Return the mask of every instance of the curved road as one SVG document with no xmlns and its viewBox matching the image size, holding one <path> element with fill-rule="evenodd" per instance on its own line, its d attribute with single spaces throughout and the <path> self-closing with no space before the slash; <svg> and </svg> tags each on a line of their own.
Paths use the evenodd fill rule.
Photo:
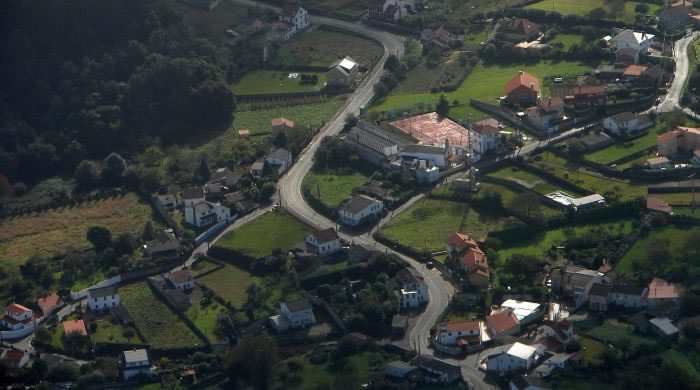
<svg viewBox="0 0 700 390">
<path fill-rule="evenodd" d="M 694 32 L 693 34 L 686 36 L 675 42 L 674 47 L 674 57 L 676 65 L 673 80 L 663 101 L 658 104 L 655 108 L 657 112 L 666 112 L 678 109 L 683 109 L 680 105 L 680 101 L 684 86 L 689 73 L 689 59 L 687 53 L 688 45 L 700 36 L 700 32 Z"/>
</svg>

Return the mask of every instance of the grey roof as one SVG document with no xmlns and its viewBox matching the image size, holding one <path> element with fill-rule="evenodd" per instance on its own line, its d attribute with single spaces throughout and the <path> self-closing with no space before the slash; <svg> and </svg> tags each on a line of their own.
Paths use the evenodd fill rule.
<svg viewBox="0 0 700 390">
<path fill-rule="evenodd" d="M 551 364 L 542 364 L 534 370 L 544 376 L 548 376 L 552 374 L 553 372 L 559 368 L 558 366 Z"/>
<path fill-rule="evenodd" d="M 448 375 L 461 376 L 461 367 L 458 365 L 452 364 L 445 361 L 434 358 L 429 356 L 419 355 L 410 363 L 413 365 L 418 366 L 422 368 L 426 368 L 448 374 Z"/>
<path fill-rule="evenodd" d="M 628 111 L 626 112 L 622 112 L 618 114 L 612 116 L 609 118 L 617 123 L 621 123 L 628 122 L 634 120 L 637 116 L 633 113 Z"/>
<path fill-rule="evenodd" d="M 406 145 L 403 149 L 403 153 L 408 153 L 415 154 L 413 153 L 430 154 L 437 154 L 441 155 L 445 153 L 445 148 L 441 146 L 423 145 Z"/>
<path fill-rule="evenodd" d="M 115 286 L 109 286 L 107 287 L 98 288 L 90 289 L 88 292 L 90 296 L 90 297 L 94 298 L 110 296 L 117 294 L 117 287 Z"/>
<path fill-rule="evenodd" d="M 594 283 L 590 289 L 589 291 L 589 295 L 602 296 L 608 296 L 610 293 L 612 289 L 612 285 L 599 283 Z"/>
<path fill-rule="evenodd" d="M 362 195 L 354 196 L 341 207 L 346 211 L 352 214 L 356 214 L 363 210 L 372 204 L 379 201 L 372 198 Z"/>
<path fill-rule="evenodd" d="M 213 207 L 208 203 L 210 202 L 201 202 L 193 206 L 194 210 L 196 214 L 199 214 L 203 212 L 207 212 Z"/>
<path fill-rule="evenodd" d="M 623 55 L 634 57 L 639 53 L 639 50 L 629 47 L 628 48 L 624 48 L 617 51 L 618 56 Z"/>
<path fill-rule="evenodd" d="M 268 158 L 273 158 L 279 160 L 287 160 L 291 158 L 291 152 L 285 149 L 281 148 L 280 148 L 271 153 L 266 156 L 266 160 Z"/>
<path fill-rule="evenodd" d="M 421 274 L 412 267 L 407 267 L 402 269 L 397 272 L 397 279 L 402 285 L 413 284 L 417 283 L 422 282 L 423 278 Z"/>
<path fill-rule="evenodd" d="M 611 292 L 613 293 L 629 295 L 641 296 L 644 291 L 645 287 L 632 285 L 620 284 L 614 284 Z"/>
<path fill-rule="evenodd" d="M 240 179 L 243 175 L 233 172 L 226 167 L 222 168 L 219 168 L 213 172 L 210 179 L 210 183 L 214 183 L 221 182 L 228 186 L 235 185 Z"/>
<path fill-rule="evenodd" d="M 290 312 L 295 313 L 293 312 L 298 312 L 312 309 L 312 306 L 310 302 L 306 299 L 300 299 L 296 300 L 285 302 L 285 304 Z"/>
<path fill-rule="evenodd" d="M 156 252 L 160 252 L 173 250 L 177 250 L 179 247 L 179 242 L 172 232 L 161 231 L 156 234 L 155 239 L 147 242 L 147 248 L 151 253 Z"/>
<path fill-rule="evenodd" d="M 319 244 L 323 244 L 332 241 L 336 240 L 339 238 L 334 228 L 329 228 L 322 230 L 317 230 L 311 233 Z"/>
<path fill-rule="evenodd" d="M 202 198 L 204 197 L 203 190 L 202 188 L 194 187 L 190 187 L 192 188 L 187 188 L 183 190 L 183 199 L 195 199 Z"/>
<path fill-rule="evenodd" d="M 140 362 L 149 360 L 148 355 L 146 349 L 133 349 L 135 350 L 124 351 L 122 352 L 125 362 L 129 363 L 130 362 Z"/>
<path fill-rule="evenodd" d="M 673 335 L 678 333 L 678 329 L 671 321 L 668 317 L 657 317 L 648 321 L 661 330 L 664 334 L 669 335 Z"/>
</svg>

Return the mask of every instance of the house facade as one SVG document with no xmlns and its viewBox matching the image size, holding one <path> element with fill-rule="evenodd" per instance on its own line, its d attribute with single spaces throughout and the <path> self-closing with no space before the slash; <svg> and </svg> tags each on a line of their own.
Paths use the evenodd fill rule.
<svg viewBox="0 0 700 390">
<path fill-rule="evenodd" d="M 603 124 L 604 128 L 612 134 L 616 135 L 631 134 L 647 129 L 653 125 L 653 123 L 647 114 L 635 114 L 631 112 L 623 112 L 604 119 Z"/>
<path fill-rule="evenodd" d="M 129 380 L 135 377 L 150 374 L 151 364 L 147 351 L 144 349 L 133 349 L 135 350 L 123 351 L 120 358 L 122 374 L 123 380 Z"/>
<path fill-rule="evenodd" d="M 24 368 L 29 361 L 30 357 L 29 353 L 22 351 L 11 349 L 7 349 L 2 352 L 0 360 L 9 368 Z"/>
<path fill-rule="evenodd" d="M 280 315 L 271 317 L 274 326 L 279 332 L 284 331 L 290 328 L 304 328 L 312 325 L 317 322 L 313 313 L 313 308 L 310 302 L 306 299 L 292 300 L 294 301 L 282 302 L 280 305 Z"/>
<path fill-rule="evenodd" d="M 499 139 L 500 130 L 498 122 L 494 119 L 490 118 L 475 123 L 473 127 L 469 132 L 470 140 L 472 145 L 472 149 L 475 153 L 484 154 L 497 148 Z"/>
<path fill-rule="evenodd" d="M 337 234 L 334 228 L 329 228 L 319 231 L 315 231 L 307 236 L 305 240 L 306 246 L 311 252 L 318 253 L 319 256 L 325 256 L 333 254 L 339 251 L 342 247 L 339 236 Z"/>
<path fill-rule="evenodd" d="M 368 18 L 389 23 L 395 23 L 408 16 L 409 12 L 415 10 L 415 6 L 413 1 L 401 0 L 368 0 Z"/>
<path fill-rule="evenodd" d="M 589 309 L 596 311 L 607 311 L 610 301 L 610 293 L 612 289 L 612 285 L 599 283 L 593 283 L 590 288 L 588 292 Z"/>
<path fill-rule="evenodd" d="M 466 321 L 462 322 L 449 322 L 443 323 L 438 326 L 438 332 L 437 341 L 441 344 L 451 346 L 459 345 L 462 346 L 472 346 L 481 344 L 481 325 L 479 321 Z"/>
<path fill-rule="evenodd" d="M 172 231 L 166 231 L 160 231 L 155 234 L 154 240 L 147 241 L 145 245 L 145 255 L 156 258 L 161 257 L 176 256 L 180 247 L 179 241 Z"/>
<path fill-rule="evenodd" d="M 170 272 L 165 274 L 165 278 L 169 281 L 174 288 L 182 290 L 190 290 L 195 287 L 195 283 L 191 273 L 189 270 L 179 270 L 181 271 Z"/>
<path fill-rule="evenodd" d="M 691 23 L 692 9 L 693 5 L 691 1 L 684 0 L 680 0 L 664 8 L 659 11 L 659 26 L 669 32 L 682 28 Z"/>
<path fill-rule="evenodd" d="M 428 383 L 440 383 L 444 384 L 451 383 L 461 378 L 461 367 L 458 365 L 434 358 L 435 357 L 424 355 L 419 355 L 411 361 L 411 364 L 420 368 L 426 375 L 423 376 L 423 380 Z"/>
<path fill-rule="evenodd" d="M 120 305 L 120 298 L 116 286 L 110 286 L 108 287 L 96 288 L 88 290 L 87 297 L 87 302 L 90 309 L 94 312 L 99 313 Z"/>
<path fill-rule="evenodd" d="M 683 295 L 685 292 L 685 288 L 681 285 L 677 283 L 670 283 L 658 277 L 654 277 L 648 286 L 644 300 L 645 304 L 651 306 L 655 306 L 666 303 L 679 304 Z"/>
<path fill-rule="evenodd" d="M 364 195 L 358 195 L 352 197 L 342 205 L 338 210 L 339 215 L 342 223 L 351 226 L 358 226 L 369 218 L 375 218 L 381 216 L 383 209 L 383 202 Z"/>
<path fill-rule="evenodd" d="M 291 27 L 290 32 L 283 40 L 287 40 L 306 28 L 310 25 L 310 21 L 307 10 L 306 10 L 298 4 L 287 4 L 282 7 L 281 13 L 279 16 L 279 21 L 287 24 Z"/>
<path fill-rule="evenodd" d="M 512 336 L 520 331 L 520 325 L 516 316 L 511 310 L 505 310 L 486 316 L 486 324 L 487 330 L 493 339 L 502 339 L 508 336 Z"/>
<path fill-rule="evenodd" d="M 185 207 L 185 222 L 198 227 L 205 227 L 224 221 L 228 221 L 231 217 L 230 209 L 224 206 L 214 203 L 206 201 L 202 201 L 192 206 Z"/>
<path fill-rule="evenodd" d="M 14 303 L 7 306 L 4 311 L 4 316 L 0 320 L 0 324 L 11 330 L 19 330 L 31 325 L 35 321 L 34 312 L 30 309 L 20 304 Z"/>
<path fill-rule="evenodd" d="M 671 161 L 666 157 L 663 156 L 647 159 L 645 164 L 648 169 L 654 170 L 658 170 L 671 169 Z"/>
<path fill-rule="evenodd" d="M 47 316 L 63 305 L 63 301 L 58 295 L 54 293 L 44 297 L 38 298 L 37 303 L 43 314 L 43 316 Z"/>
<path fill-rule="evenodd" d="M 423 276 L 414 269 L 410 267 L 399 270 L 396 277 L 400 288 L 399 304 L 400 308 L 416 308 L 427 303 L 429 300 L 429 293 L 427 285 L 424 280 Z"/>
<path fill-rule="evenodd" d="M 539 80 L 534 76 L 524 71 L 519 71 L 519 73 L 506 83 L 504 89 L 508 102 L 512 104 L 516 104 L 526 106 L 532 106 L 537 104 L 539 98 L 540 90 Z"/>
<path fill-rule="evenodd" d="M 283 148 L 280 148 L 269 154 L 265 156 L 265 161 L 270 167 L 272 171 L 278 175 L 282 175 L 293 163 L 292 153 L 290 151 Z"/>
<path fill-rule="evenodd" d="M 183 195 L 180 201 L 180 205 L 185 207 L 189 207 L 201 202 L 204 201 L 205 197 L 204 192 L 202 188 L 194 187 L 190 187 L 192 188 L 187 188 L 183 190 Z"/>
<path fill-rule="evenodd" d="M 524 370 L 526 371 L 533 367 L 538 361 L 537 348 L 516 342 L 508 349 L 491 355 L 487 357 L 487 371 L 496 373 L 502 375 L 515 370 Z"/>
<path fill-rule="evenodd" d="M 543 98 L 538 101 L 536 106 L 528 109 L 527 111 L 529 120 L 535 123 L 540 129 L 549 129 L 553 124 L 561 121 L 564 117 L 564 101 L 558 97 L 550 97 L 548 98 Z"/>
<path fill-rule="evenodd" d="M 511 18 L 502 23 L 499 32 L 498 31 L 499 38 L 509 41 L 514 42 L 529 41 L 540 34 L 540 26 L 536 23 L 530 21 L 526 19 L 518 18 Z"/>
<path fill-rule="evenodd" d="M 676 129 L 657 136 L 657 151 L 660 155 L 670 157 L 675 156 L 680 151 L 691 152 L 699 148 L 700 148 L 700 128 L 679 127 Z"/>
<path fill-rule="evenodd" d="M 336 63 L 327 73 L 326 79 L 329 86 L 347 87 L 353 84 L 357 77 L 359 70 L 359 64 L 350 57 L 347 56 Z"/>
<path fill-rule="evenodd" d="M 401 151 L 402 158 L 407 159 L 413 159 L 429 161 L 434 165 L 442 169 L 446 168 L 448 165 L 448 158 L 450 150 L 448 146 L 419 145 L 406 145 Z"/>
<path fill-rule="evenodd" d="M 643 53 L 649 52 L 653 41 L 654 35 L 648 34 L 644 32 L 638 32 L 628 29 L 624 29 L 614 36 L 610 41 L 616 50 L 620 50 L 630 48 Z"/>
<path fill-rule="evenodd" d="M 645 304 L 643 298 L 647 291 L 647 287 L 643 287 L 631 285 L 614 284 L 610 294 L 610 303 L 616 305 L 628 308 L 642 308 Z"/>
</svg>

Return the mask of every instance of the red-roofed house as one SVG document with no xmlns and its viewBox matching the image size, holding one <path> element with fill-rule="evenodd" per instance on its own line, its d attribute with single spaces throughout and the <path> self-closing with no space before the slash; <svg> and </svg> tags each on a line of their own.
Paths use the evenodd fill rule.
<svg viewBox="0 0 700 390">
<path fill-rule="evenodd" d="M 675 303 L 679 303 L 682 295 L 684 294 L 685 289 L 682 285 L 675 283 L 670 283 L 658 277 L 654 277 L 650 283 L 649 282 L 648 290 L 644 298 L 646 303 L 652 306 L 668 302 Z"/>
<path fill-rule="evenodd" d="M 495 119 L 489 118 L 476 122 L 469 133 L 471 138 L 472 148 L 475 153 L 482 154 L 494 149 L 497 147 L 500 130 L 498 122 Z"/>
<path fill-rule="evenodd" d="M 5 308 L 5 313 L 4 318 L 0 319 L 0 323 L 7 328 L 13 330 L 18 330 L 23 328 L 29 324 L 34 320 L 33 311 L 20 304 L 14 303 Z"/>
<path fill-rule="evenodd" d="M 11 350 L 7 349 L 2 354 L 2 361 L 7 367 L 14 368 L 21 368 L 25 366 L 29 360 L 29 354 L 22 351 L 15 350 Z"/>
<path fill-rule="evenodd" d="M 646 71 L 647 67 L 638 65 L 629 65 L 625 70 L 623 73 L 623 77 L 627 79 L 635 79 L 639 78 L 644 71 Z"/>
<path fill-rule="evenodd" d="M 602 85 L 589 85 L 585 86 L 576 86 L 572 88 L 571 95 L 567 96 L 566 100 L 575 106 L 579 107 L 582 106 L 604 106 L 606 102 L 607 98 L 606 92 L 607 90 L 606 86 Z"/>
<path fill-rule="evenodd" d="M 504 310 L 504 311 L 486 316 L 486 322 L 487 328 L 493 339 L 499 339 L 516 334 L 520 331 L 520 326 L 516 315 L 510 310 Z"/>
<path fill-rule="evenodd" d="M 46 316 L 53 312 L 56 309 L 62 305 L 63 303 L 61 299 L 56 293 L 40 298 L 36 301 L 38 305 L 42 311 L 43 315 Z"/>
<path fill-rule="evenodd" d="M 538 126 L 543 129 L 547 129 L 554 123 L 562 120 L 564 116 L 564 101 L 558 97 L 550 97 L 548 98 L 543 98 L 538 101 L 536 107 L 532 107 L 527 110 L 528 118 Z"/>
<path fill-rule="evenodd" d="M 478 288 L 487 288 L 490 278 L 490 273 L 487 258 L 474 240 L 468 235 L 463 233 L 455 232 L 446 239 L 447 251 L 450 256 L 460 264 L 462 270 L 467 273 L 467 278 L 472 285 Z"/>
<path fill-rule="evenodd" d="M 68 336 L 72 333 L 77 333 L 83 336 L 87 336 L 87 332 L 84 321 L 81 319 L 77 320 L 68 320 L 63 322 L 64 335 Z"/>
<path fill-rule="evenodd" d="M 278 117 L 280 118 L 273 118 L 271 121 L 272 134 L 277 134 L 281 131 L 284 131 L 292 128 L 295 126 L 295 122 L 286 118 L 282 117 Z"/>
<path fill-rule="evenodd" d="M 551 338 L 555 340 L 563 345 L 568 343 L 573 337 L 573 325 L 565 319 L 557 321 L 547 320 L 543 321 L 542 326 L 542 331 L 537 337 L 538 340 L 547 338 Z"/>
<path fill-rule="evenodd" d="M 528 41 L 538 36 L 540 32 L 540 26 L 537 24 L 528 20 L 520 18 L 511 18 L 502 23 L 499 32 L 499 37 L 502 39 L 514 42 Z"/>
<path fill-rule="evenodd" d="M 469 247 L 475 248 L 479 246 L 468 234 L 456 232 L 451 235 L 445 240 L 447 247 L 448 254 L 458 253 Z"/>
<path fill-rule="evenodd" d="M 648 211 L 658 212 L 666 214 L 672 214 L 672 208 L 666 201 L 661 198 L 652 196 L 648 196 L 646 200 L 646 207 Z"/>
<path fill-rule="evenodd" d="M 441 323 L 439 326 L 438 341 L 440 344 L 447 345 L 473 346 L 481 344 L 481 326 L 479 321 L 465 321 L 463 322 L 451 322 Z"/>
<path fill-rule="evenodd" d="M 700 128 L 677 127 L 677 129 L 657 136 L 657 150 L 660 155 L 665 156 L 673 156 L 677 154 L 679 150 L 684 151 L 693 151 L 700 148 Z"/>
<path fill-rule="evenodd" d="M 507 82 L 504 88 L 504 91 L 507 96 L 508 101 L 512 104 L 517 104 L 530 106 L 537 103 L 540 90 L 539 81 L 535 76 L 523 71 L 519 71 L 518 75 L 517 75 Z"/>
</svg>

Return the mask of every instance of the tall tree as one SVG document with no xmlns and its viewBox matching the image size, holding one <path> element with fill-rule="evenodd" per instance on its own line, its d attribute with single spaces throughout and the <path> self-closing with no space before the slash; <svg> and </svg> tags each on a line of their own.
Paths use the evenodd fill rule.
<svg viewBox="0 0 700 390">
<path fill-rule="evenodd" d="M 235 346 L 227 356 L 225 360 L 225 371 L 233 383 L 243 380 L 256 389 L 265 390 L 269 388 L 269 382 L 274 372 L 278 359 L 278 347 L 274 339 L 263 333 L 257 335 L 245 337 Z"/>
<path fill-rule="evenodd" d="M 112 239 L 111 233 L 109 229 L 103 226 L 92 226 L 88 228 L 86 237 L 89 242 L 92 243 L 96 251 L 101 252 L 111 245 Z"/>
<path fill-rule="evenodd" d="M 441 117 L 445 117 L 448 115 L 450 107 L 449 108 L 449 103 L 445 95 L 441 95 L 438 103 L 436 106 L 436 113 Z"/>
</svg>

